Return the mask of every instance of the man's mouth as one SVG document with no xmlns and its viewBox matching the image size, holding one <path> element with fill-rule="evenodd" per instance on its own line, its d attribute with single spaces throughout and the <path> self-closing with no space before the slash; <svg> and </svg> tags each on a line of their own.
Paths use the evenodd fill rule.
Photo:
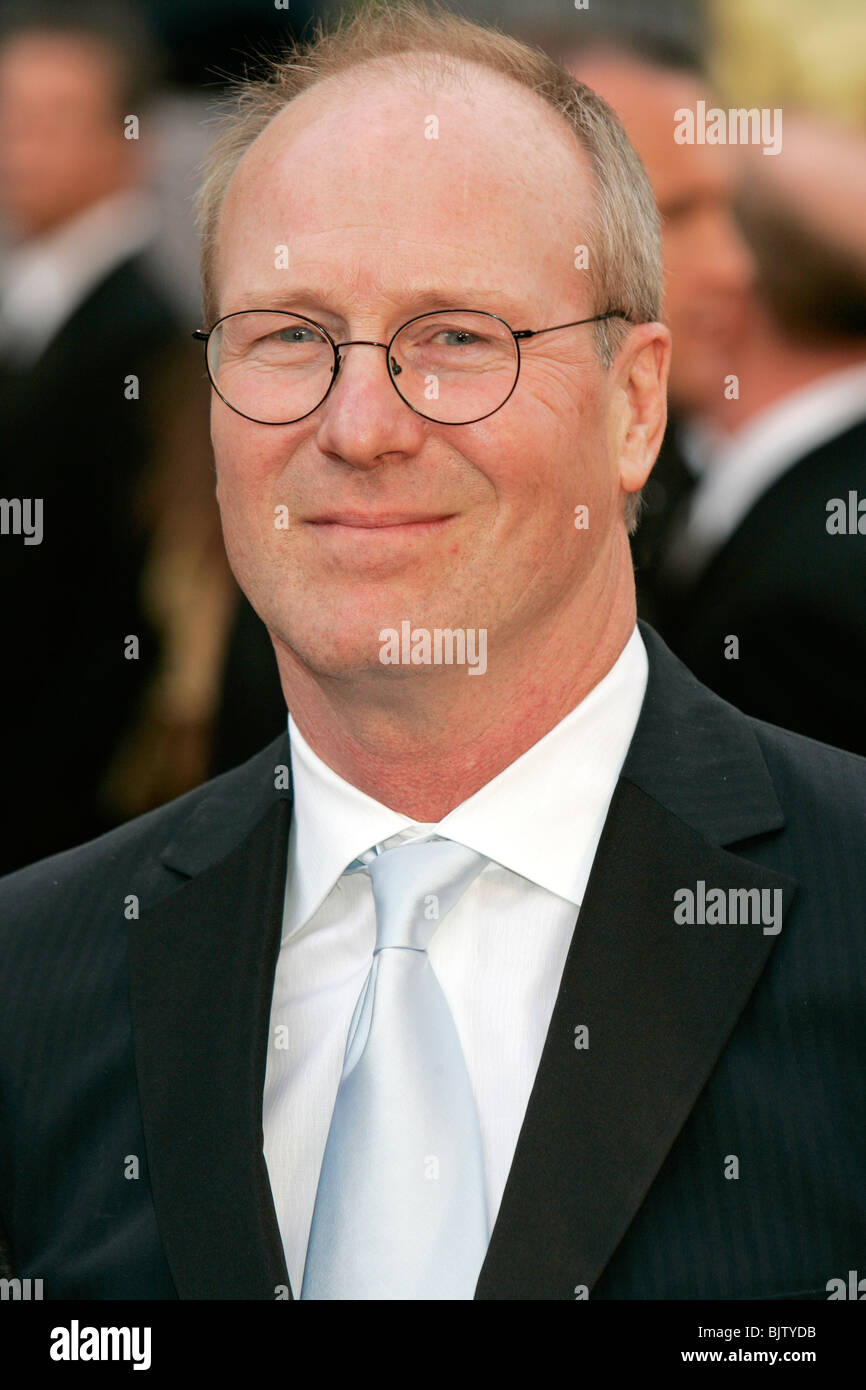
<svg viewBox="0 0 866 1390">
<path fill-rule="evenodd" d="M 406 512 L 368 513 L 349 511 L 334 511 L 309 520 L 309 524 L 320 527 L 335 527 L 362 530 L 390 530 L 414 528 L 428 528 L 440 526 L 452 519 L 455 514 L 423 514 Z"/>
</svg>

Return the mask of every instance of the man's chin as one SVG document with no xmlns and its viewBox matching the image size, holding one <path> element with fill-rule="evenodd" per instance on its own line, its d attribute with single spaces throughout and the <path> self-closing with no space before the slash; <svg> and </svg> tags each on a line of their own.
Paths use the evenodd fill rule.
<svg viewBox="0 0 866 1390">
<path fill-rule="evenodd" d="M 335 625 L 330 629 L 319 627 L 315 631 L 271 630 L 279 663 L 285 674 L 293 669 L 302 671 L 314 678 L 348 680 L 369 677 L 397 680 L 415 677 L 434 666 L 467 660 L 461 646 L 466 642 L 467 628 L 434 624 L 426 627 L 417 619 L 413 621 L 404 613 L 395 617 L 391 614 L 371 624 L 368 617 L 360 624 Z M 474 628 L 468 641 L 477 641 Z M 443 654 L 436 659 L 440 647 Z"/>
<path fill-rule="evenodd" d="M 392 668 L 382 661 L 383 640 L 379 636 L 381 629 L 370 630 L 366 624 L 363 635 L 357 630 L 338 630 L 300 633 L 292 631 L 274 633 L 276 653 L 282 667 L 287 662 L 289 669 L 298 669 L 315 678 L 350 679 L 362 676 L 366 673 L 377 675 L 390 673 Z"/>
</svg>

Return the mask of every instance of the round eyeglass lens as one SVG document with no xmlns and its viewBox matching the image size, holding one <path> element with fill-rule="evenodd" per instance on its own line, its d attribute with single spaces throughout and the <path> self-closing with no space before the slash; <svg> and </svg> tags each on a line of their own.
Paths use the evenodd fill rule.
<svg viewBox="0 0 866 1390">
<path fill-rule="evenodd" d="M 261 423 L 290 423 L 312 413 L 329 389 L 334 366 L 333 346 L 317 326 L 303 318 L 274 311 L 246 311 L 225 317 L 214 329 L 208 341 L 208 367 L 214 387 L 225 402 L 240 414 Z"/>
<path fill-rule="evenodd" d="M 503 404 L 514 388 L 519 368 L 518 349 L 512 333 L 498 318 L 483 313 L 446 311 L 432 314 L 408 323 L 397 334 L 391 346 L 388 365 L 393 382 L 404 401 L 420 414 L 440 423 L 471 423 L 492 413 Z"/>
</svg>

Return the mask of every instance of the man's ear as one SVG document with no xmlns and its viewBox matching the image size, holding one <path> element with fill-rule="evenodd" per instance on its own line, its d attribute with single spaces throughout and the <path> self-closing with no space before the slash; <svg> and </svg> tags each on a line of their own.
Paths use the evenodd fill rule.
<svg viewBox="0 0 866 1390">
<path fill-rule="evenodd" d="M 627 493 L 637 492 L 644 486 L 660 449 L 667 421 L 667 388 L 671 350 L 671 334 L 660 321 L 636 325 L 622 344 L 610 369 L 616 433 L 614 445 L 618 459 L 621 485 Z"/>
</svg>

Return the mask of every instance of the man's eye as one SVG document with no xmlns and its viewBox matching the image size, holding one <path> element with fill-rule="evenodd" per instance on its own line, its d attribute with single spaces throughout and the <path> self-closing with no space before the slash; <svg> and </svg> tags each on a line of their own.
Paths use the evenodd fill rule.
<svg viewBox="0 0 866 1390">
<path fill-rule="evenodd" d="M 460 329 L 452 330 L 445 329 L 438 332 L 431 341 L 433 344 L 448 347 L 474 346 L 482 341 L 479 335 L 467 330 Z"/>
<path fill-rule="evenodd" d="M 312 329 L 301 326 L 294 326 L 267 336 L 277 342 L 322 342 L 321 336 Z"/>
</svg>

